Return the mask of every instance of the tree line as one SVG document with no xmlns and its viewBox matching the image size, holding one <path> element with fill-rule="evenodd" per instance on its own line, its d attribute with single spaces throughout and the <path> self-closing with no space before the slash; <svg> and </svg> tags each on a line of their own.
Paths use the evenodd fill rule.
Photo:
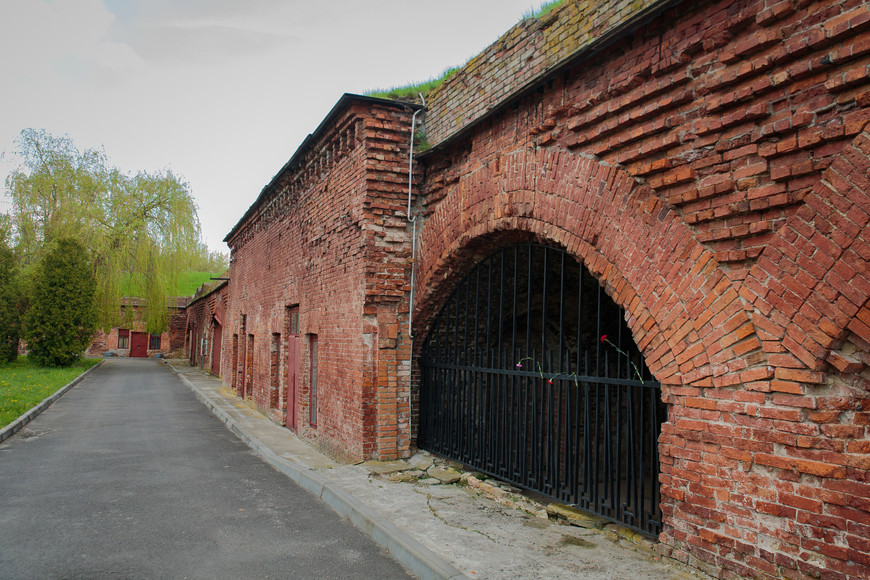
<svg viewBox="0 0 870 580">
<path fill-rule="evenodd" d="M 148 307 L 140 311 L 147 332 L 162 332 L 167 326 L 167 301 L 177 284 L 178 274 L 188 271 L 221 271 L 226 268 L 226 255 L 209 251 L 202 241 L 197 209 L 187 183 L 169 170 L 128 174 L 111 165 L 103 150 L 79 150 L 69 136 L 56 137 L 43 130 L 23 129 L 15 143 L 20 164 L 5 180 L 5 192 L 11 203 L 11 211 L 0 215 L 0 362 L 15 360 L 20 337 L 26 341 L 30 358 L 43 366 L 66 366 L 75 362 L 89 344 L 96 329 L 131 325 L 132 311 L 120 308 L 123 296 L 140 297 Z"/>
</svg>

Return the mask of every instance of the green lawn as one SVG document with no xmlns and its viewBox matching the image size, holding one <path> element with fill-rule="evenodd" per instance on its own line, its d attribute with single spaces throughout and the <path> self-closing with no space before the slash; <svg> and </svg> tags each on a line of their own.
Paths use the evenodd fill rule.
<svg viewBox="0 0 870 580">
<path fill-rule="evenodd" d="M 187 272 L 179 274 L 178 284 L 174 296 L 192 296 L 202 284 L 208 282 L 215 282 L 210 278 L 222 276 L 220 273 L 198 272 Z"/>
<path fill-rule="evenodd" d="M 42 368 L 32 365 L 26 357 L 20 356 L 16 362 L 7 364 L 0 364 L 0 428 L 4 427 L 100 361 L 96 359 L 84 359 L 69 368 Z"/>
</svg>

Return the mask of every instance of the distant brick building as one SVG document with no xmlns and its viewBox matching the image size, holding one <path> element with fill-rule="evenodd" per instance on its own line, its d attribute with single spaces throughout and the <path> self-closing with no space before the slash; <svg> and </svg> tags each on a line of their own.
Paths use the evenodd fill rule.
<svg viewBox="0 0 870 580">
<path fill-rule="evenodd" d="M 200 287 L 191 299 L 186 309 L 184 353 L 192 366 L 199 366 L 215 375 L 221 375 L 221 362 L 223 329 L 227 300 L 227 281 L 218 281 L 211 283 L 207 283 Z"/>
<path fill-rule="evenodd" d="M 173 298 L 167 307 L 169 322 L 167 330 L 159 334 L 146 332 L 144 323 L 139 316 L 139 310 L 146 307 L 136 298 L 124 298 L 121 306 L 122 312 L 130 309 L 133 313 L 133 322 L 126 327 L 115 327 L 107 333 L 98 330 L 86 352 L 86 356 L 103 356 L 110 352 L 113 356 L 137 357 L 169 356 L 183 352 L 184 344 L 184 321 L 187 315 L 185 310 L 187 298 Z"/>
<path fill-rule="evenodd" d="M 391 459 L 419 445 L 656 537 L 663 553 L 721 577 L 870 578 L 870 173 L 870 5 L 854 1 L 566 2 L 541 19 L 521 22 L 430 94 L 424 118 L 429 148 L 415 159 L 410 217 L 407 210 L 410 128 L 424 116 L 412 105 L 346 94 L 272 181 L 226 238 L 232 254 L 221 365 L 223 379 L 270 417 L 341 457 Z"/>
</svg>

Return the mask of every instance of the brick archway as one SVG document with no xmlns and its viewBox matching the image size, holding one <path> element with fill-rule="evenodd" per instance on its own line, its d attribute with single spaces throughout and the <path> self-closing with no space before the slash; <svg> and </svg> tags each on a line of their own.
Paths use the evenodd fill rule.
<svg viewBox="0 0 870 580">
<path fill-rule="evenodd" d="M 646 186 L 639 184 L 621 169 L 601 163 L 593 158 L 564 151 L 520 149 L 504 154 L 462 177 L 425 223 L 421 233 L 414 335 L 423 336 L 445 293 L 486 252 L 483 248 L 523 236 L 562 247 L 584 263 L 603 285 L 610 296 L 627 311 L 629 326 L 653 373 L 663 385 L 719 386 L 756 378 L 757 370 L 746 376 L 741 372 L 764 363 L 760 342 L 741 298 L 710 252 L 697 242 L 689 228 Z"/>
</svg>

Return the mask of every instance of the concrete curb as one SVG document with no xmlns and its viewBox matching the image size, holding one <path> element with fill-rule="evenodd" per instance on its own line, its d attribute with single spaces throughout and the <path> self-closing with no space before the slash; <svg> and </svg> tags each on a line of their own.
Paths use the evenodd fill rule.
<svg viewBox="0 0 870 580">
<path fill-rule="evenodd" d="M 176 371 L 173 365 L 166 363 L 182 381 L 231 431 L 275 468 L 286 475 L 300 486 L 319 497 L 340 515 L 351 521 L 355 526 L 368 535 L 415 575 L 424 580 L 451 580 L 468 579 L 465 575 L 427 548 L 390 523 L 382 521 L 374 511 L 339 486 L 323 478 L 302 463 L 280 457 L 242 426 L 235 422 L 233 418 L 182 374 Z"/>
<path fill-rule="evenodd" d="M 105 361 L 101 359 L 98 363 L 86 371 L 32 408 L 17 419 L 2 429 L 0 429 L 0 442 L 4 441 L 15 434 L 49 407 L 59 398 L 82 380 L 93 371 L 101 366 Z"/>
</svg>

